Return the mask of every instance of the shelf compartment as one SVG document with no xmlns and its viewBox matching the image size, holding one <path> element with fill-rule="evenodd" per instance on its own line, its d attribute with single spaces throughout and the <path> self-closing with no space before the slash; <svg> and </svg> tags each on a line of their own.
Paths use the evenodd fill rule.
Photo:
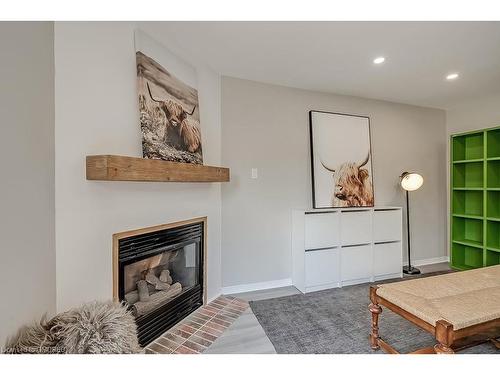
<svg viewBox="0 0 500 375">
<path fill-rule="evenodd" d="M 453 188 L 483 188 L 483 161 L 479 162 L 463 163 L 453 165 Z"/>
<path fill-rule="evenodd" d="M 400 241 L 402 238 L 402 228 L 401 224 L 402 220 L 402 210 L 388 210 L 386 211 L 374 211 L 373 216 L 373 239 L 376 243 L 392 241 Z"/>
<path fill-rule="evenodd" d="M 371 245 L 354 246 L 341 249 L 340 257 L 341 271 L 341 282 L 347 282 L 365 279 L 372 271 L 372 262 L 370 259 L 371 249 Z M 350 267 L 350 265 L 354 265 L 355 263 L 356 267 Z"/>
<path fill-rule="evenodd" d="M 341 244 L 342 246 L 351 245 L 358 245 L 367 243 L 371 243 L 372 239 L 373 224 L 372 223 L 372 216 L 369 211 L 359 211 L 350 211 L 342 212 L 341 228 L 340 232 Z"/>
<path fill-rule="evenodd" d="M 487 191 L 487 215 L 485 215 L 489 218 L 500 219 L 500 191 Z"/>
<path fill-rule="evenodd" d="M 486 266 L 500 265 L 500 252 L 488 250 L 486 252 Z"/>
<path fill-rule="evenodd" d="M 305 254 L 305 283 L 307 287 L 311 287 L 328 284 L 339 283 L 340 279 L 340 270 L 339 266 L 340 258 L 340 249 L 325 249 L 306 253 Z"/>
<path fill-rule="evenodd" d="M 500 157 L 500 129 L 495 129 L 487 131 L 487 157 L 490 158 L 495 158 Z"/>
<path fill-rule="evenodd" d="M 452 138 L 453 144 L 453 161 L 469 160 L 474 159 L 482 159 L 484 155 L 484 137 L 482 132 L 480 133 L 468 134 L 455 137 Z"/>
<path fill-rule="evenodd" d="M 453 231 L 452 235 L 453 241 L 458 241 L 468 245 L 481 247 L 483 244 L 483 220 L 479 219 L 475 219 L 458 217 L 453 217 Z"/>
<path fill-rule="evenodd" d="M 469 269 L 481 267 L 483 266 L 483 250 L 478 248 L 467 246 L 461 244 L 453 243 L 452 246 L 452 266 L 462 269 Z"/>
<path fill-rule="evenodd" d="M 500 188 L 500 160 L 490 160 L 492 161 L 487 161 L 487 187 L 490 188 Z"/>
<path fill-rule="evenodd" d="M 395 272 L 393 270 L 400 268 L 402 263 L 401 244 L 400 242 L 388 242 L 384 243 L 374 244 L 373 249 L 373 272 L 375 277 L 379 276 L 388 275 Z"/>
<path fill-rule="evenodd" d="M 462 215 L 483 216 L 483 191 L 456 191 L 453 196 L 453 203 L 452 201 L 453 213 L 455 215 Z"/>
<path fill-rule="evenodd" d="M 340 214 L 337 212 L 330 212 L 316 215 L 305 215 L 305 246 L 306 250 L 336 247 L 339 245 L 339 218 Z"/>
<path fill-rule="evenodd" d="M 487 223 L 487 242 L 486 240 L 487 247 L 496 248 L 496 249 L 500 249 L 500 222 L 498 221 L 492 221 L 488 220 Z"/>
</svg>

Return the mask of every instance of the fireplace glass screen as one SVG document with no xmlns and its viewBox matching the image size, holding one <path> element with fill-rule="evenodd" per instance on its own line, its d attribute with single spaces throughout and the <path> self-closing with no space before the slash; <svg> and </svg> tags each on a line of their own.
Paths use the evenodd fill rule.
<svg viewBox="0 0 500 375">
<path fill-rule="evenodd" d="M 124 299 L 130 306 L 135 316 L 138 317 L 148 314 L 177 297 L 187 292 L 200 283 L 199 277 L 200 275 L 199 242 L 193 242 L 174 250 L 170 249 L 161 253 L 142 259 L 124 266 Z"/>
<path fill-rule="evenodd" d="M 114 269 L 117 283 L 114 296 L 117 300 L 124 301 L 135 316 L 139 341 L 142 346 L 146 345 L 152 341 L 198 308 L 203 305 L 204 292 L 204 241 L 205 221 L 193 221 L 192 223 L 155 230 L 129 236 L 124 236 L 118 239 L 116 264 Z"/>
</svg>

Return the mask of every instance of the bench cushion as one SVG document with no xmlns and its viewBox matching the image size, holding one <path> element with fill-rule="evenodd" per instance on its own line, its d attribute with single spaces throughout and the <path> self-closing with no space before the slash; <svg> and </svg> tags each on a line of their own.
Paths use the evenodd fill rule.
<svg viewBox="0 0 500 375">
<path fill-rule="evenodd" d="M 500 265 L 471 270 L 458 272 L 435 276 L 379 285 L 377 295 L 434 326 L 438 320 L 445 320 L 452 324 L 455 330 L 457 330 L 495 319 L 500 318 Z"/>
</svg>

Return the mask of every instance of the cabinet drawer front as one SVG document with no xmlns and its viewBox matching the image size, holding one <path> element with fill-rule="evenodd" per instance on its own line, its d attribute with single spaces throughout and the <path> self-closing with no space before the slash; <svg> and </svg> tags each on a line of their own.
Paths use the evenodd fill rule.
<svg viewBox="0 0 500 375">
<path fill-rule="evenodd" d="M 369 278 L 372 276 L 372 262 L 371 245 L 365 245 L 363 246 L 354 246 L 341 249 L 341 275 L 342 281 L 348 281 L 360 279 Z"/>
<path fill-rule="evenodd" d="M 374 241 L 377 242 L 402 240 L 402 214 L 401 210 L 390 210 L 386 211 L 374 211 L 374 221 L 373 225 L 374 231 Z"/>
<path fill-rule="evenodd" d="M 309 251 L 305 253 L 305 282 L 307 287 L 309 287 L 340 282 L 339 281 L 339 249 L 326 249 L 324 250 Z"/>
<path fill-rule="evenodd" d="M 372 216 L 371 211 L 359 211 L 355 212 L 341 212 L 341 237 L 342 245 L 351 245 L 371 243 L 372 241 L 372 227 L 371 218 Z"/>
<path fill-rule="evenodd" d="M 314 249 L 334 247 L 339 244 L 339 214 L 336 212 L 329 213 L 309 214 L 305 215 L 305 249 Z"/>
<path fill-rule="evenodd" d="M 390 243 L 378 244 L 374 245 L 373 255 L 374 269 L 374 275 L 379 276 L 400 273 L 402 268 L 402 242 L 396 242 Z"/>
</svg>

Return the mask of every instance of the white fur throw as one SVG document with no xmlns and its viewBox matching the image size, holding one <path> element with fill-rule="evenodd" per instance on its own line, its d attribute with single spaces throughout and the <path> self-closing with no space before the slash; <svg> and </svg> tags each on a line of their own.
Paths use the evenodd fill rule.
<svg viewBox="0 0 500 375">
<path fill-rule="evenodd" d="M 20 353 L 49 354 L 61 353 L 74 354 L 137 353 L 141 352 L 137 337 L 137 329 L 133 315 L 121 303 L 108 302 L 104 303 L 93 302 L 57 315 L 47 322 L 44 316 L 39 323 L 21 328 L 16 336 L 7 343 L 5 353 Z"/>
</svg>

